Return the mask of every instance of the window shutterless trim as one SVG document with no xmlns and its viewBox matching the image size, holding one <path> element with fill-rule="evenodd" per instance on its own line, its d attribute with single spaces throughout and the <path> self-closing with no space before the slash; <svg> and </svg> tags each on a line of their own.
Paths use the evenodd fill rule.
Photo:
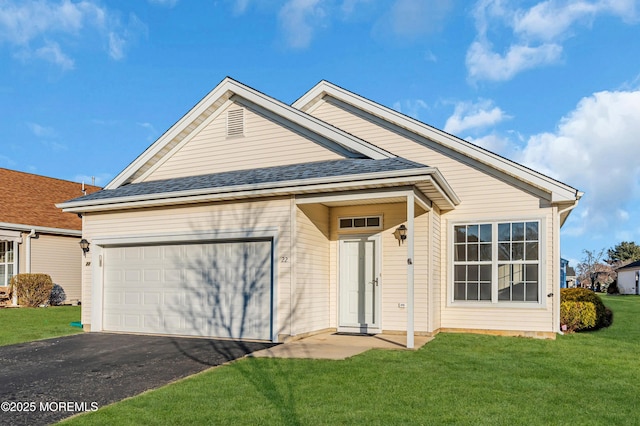
<svg viewBox="0 0 640 426">
<path fill-rule="evenodd" d="M 546 224 L 546 219 L 542 217 L 532 218 L 533 217 L 515 218 L 511 217 L 486 220 L 462 221 L 449 221 L 447 225 L 448 238 L 447 269 L 448 274 L 447 281 L 447 306 L 465 308 L 477 307 L 524 308 L 532 309 L 541 308 L 546 308 L 546 292 L 547 286 L 546 267 L 548 260 L 546 256 L 547 235 Z M 537 260 L 527 260 L 525 255 L 523 260 L 498 260 L 499 243 L 508 241 L 500 241 L 498 237 L 498 224 L 524 223 L 526 233 L 526 222 L 534 222 L 538 223 L 537 248 Z M 538 278 L 537 301 L 526 301 L 498 300 L 499 282 L 498 270 L 500 264 L 517 265 L 537 265 Z M 455 276 L 456 266 L 483 265 L 491 264 L 491 300 L 472 300 L 455 299 L 456 282 L 461 283 Z M 456 240 L 456 227 L 466 226 L 481 225 L 491 224 L 491 260 L 464 260 L 455 261 L 456 255 L 455 250 L 464 244 Z M 522 291 L 526 291 L 526 280 Z M 483 244 L 479 237 L 477 244 Z M 526 241 L 526 235 L 522 241 Z M 510 238 L 509 243 L 514 242 Z M 515 240 L 518 244 L 521 240 Z M 476 244 L 475 240 L 471 243 Z"/>
</svg>

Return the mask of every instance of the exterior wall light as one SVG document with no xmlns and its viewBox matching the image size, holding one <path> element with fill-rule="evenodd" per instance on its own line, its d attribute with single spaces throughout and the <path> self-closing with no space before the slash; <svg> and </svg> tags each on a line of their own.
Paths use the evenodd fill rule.
<svg viewBox="0 0 640 426">
<path fill-rule="evenodd" d="M 86 256 L 86 253 L 90 251 L 89 250 L 90 243 L 84 238 L 80 240 L 79 244 L 82 250 L 84 255 Z"/>
<path fill-rule="evenodd" d="M 398 227 L 394 233 L 399 241 L 399 244 L 403 244 L 407 237 L 407 227 L 403 224 Z"/>
</svg>

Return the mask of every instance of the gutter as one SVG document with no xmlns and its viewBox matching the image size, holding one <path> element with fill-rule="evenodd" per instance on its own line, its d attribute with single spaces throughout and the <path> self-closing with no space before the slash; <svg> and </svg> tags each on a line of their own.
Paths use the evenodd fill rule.
<svg viewBox="0 0 640 426">
<path fill-rule="evenodd" d="M 36 230 L 31 228 L 30 233 L 26 235 L 25 254 L 25 273 L 31 273 L 31 239 L 35 237 L 36 237 Z"/>
<path fill-rule="evenodd" d="M 26 232 L 31 232 L 33 229 L 35 232 L 72 236 L 81 236 L 83 231 L 78 230 L 59 228 L 47 227 L 33 226 L 18 224 L 0 222 L 0 229 L 5 229 Z"/>
</svg>

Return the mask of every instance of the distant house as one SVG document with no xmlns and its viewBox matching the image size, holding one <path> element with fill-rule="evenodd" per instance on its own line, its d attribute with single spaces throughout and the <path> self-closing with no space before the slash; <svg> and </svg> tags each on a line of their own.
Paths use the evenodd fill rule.
<svg viewBox="0 0 640 426">
<path fill-rule="evenodd" d="M 83 215 L 83 236 L 92 244 L 83 265 L 83 324 L 84 330 L 224 337 L 278 341 L 328 330 L 357 333 L 397 333 L 406 335 L 409 348 L 415 334 L 432 335 L 444 330 L 553 338 L 559 330 L 560 228 L 582 195 L 581 191 L 323 80 L 290 106 L 227 77 L 100 192 L 58 204 L 62 210 Z"/>
<path fill-rule="evenodd" d="M 575 269 L 569 265 L 569 261 L 561 257 L 560 283 L 560 288 L 569 288 L 576 287 L 576 276 Z"/>
<path fill-rule="evenodd" d="M 81 299 L 81 271 L 82 251 L 78 244 L 81 238 L 82 221 L 76 214 L 64 213 L 55 207 L 56 203 L 69 199 L 98 191 L 99 187 L 84 185 L 78 183 L 0 168 L 0 287 L 4 295 L 12 277 L 19 273 L 45 273 L 51 276 L 54 283 L 59 285 L 64 289 L 66 296 L 66 303 L 78 303 Z"/>
<path fill-rule="evenodd" d="M 640 294 L 640 287 L 639 283 L 640 279 L 640 261 L 635 261 L 617 269 L 618 277 L 618 287 L 620 294 Z"/>
<path fill-rule="evenodd" d="M 567 264 L 565 280 L 566 284 L 566 288 L 572 288 L 577 286 L 577 280 L 576 273 L 574 268 L 568 265 Z"/>
<path fill-rule="evenodd" d="M 561 257 L 560 262 L 561 266 L 560 271 L 560 287 L 563 288 L 567 288 L 566 275 L 567 277 L 567 266 L 568 268 L 569 261 Z"/>
</svg>

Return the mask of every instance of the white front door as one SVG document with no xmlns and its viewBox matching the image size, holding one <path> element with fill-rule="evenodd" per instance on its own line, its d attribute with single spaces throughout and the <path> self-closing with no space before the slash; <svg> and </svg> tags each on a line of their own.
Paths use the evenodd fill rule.
<svg viewBox="0 0 640 426">
<path fill-rule="evenodd" d="M 367 333 L 380 331 L 380 289 L 378 252 L 379 248 L 379 238 L 375 236 L 363 237 L 347 238 L 340 240 L 340 298 L 339 327 L 341 331 Z"/>
</svg>

